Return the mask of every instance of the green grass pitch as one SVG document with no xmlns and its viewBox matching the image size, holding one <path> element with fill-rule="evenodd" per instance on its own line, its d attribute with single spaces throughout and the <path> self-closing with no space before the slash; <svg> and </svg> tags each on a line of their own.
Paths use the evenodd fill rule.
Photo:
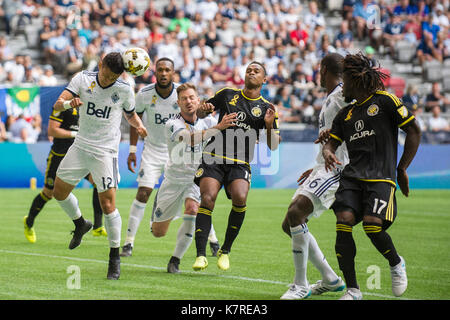
<svg viewBox="0 0 450 320">
<path fill-rule="evenodd" d="M 109 249 L 107 239 L 94 237 L 90 233 L 85 236 L 80 247 L 73 250 L 68 249 L 73 224 L 54 200 L 48 203 L 35 221 L 37 240 L 35 244 L 28 243 L 23 234 L 23 220 L 38 190 L 18 189 L 0 189 L 0 209 L 2 220 L 0 227 L 0 300 L 32 299 L 93 300 L 111 299 L 162 300 L 277 300 L 286 290 L 294 275 L 290 239 L 281 231 L 281 223 L 294 190 L 250 190 L 247 206 L 246 219 L 230 255 L 231 268 L 225 273 L 216 267 L 216 258 L 208 256 L 209 266 L 205 272 L 194 272 L 191 267 L 195 259 L 194 241 L 180 264 L 181 274 L 167 274 L 166 269 L 167 263 L 174 250 L 176 235 L 181 219 L 173 221 L 166 237 L 154 239 L 149 230 L 149 222 L 154 192 L 149 201 L 145 215 L 138 232 L 132 257 L 122 258 L 121 277 L 119 281 L 106 281 L 107 262 Z M 409 199 L 397 192 L 398 212 L 397 219 L 389 231 L 400 255 L 405 258 L 409 283 L 406 293 L 400 298 L 394 297 L 391 292 L 391 282 L 388 264 L 372 245 L 359 224 L 353 229 L 357 248 L 356 266 L 358 280 L 364 299 L 450 299 L 450 191 L 428 190 L 412 190 Z M 313 233 L 330 264 L 340 276 L 334 251 L 335 231 L 335 218 L 331 211 L 326 211 L 319 219 L 313 218 L 309 223 L 309 229 Z M 219 240 L 223 240 L 230 204 L 221 190 L 213 215 L 213 221 Z M 130 205 L 135 196 L 136 189 L 118 189 L 117 205 L 122 217 L 122 244 L 125 237 Z M 73 193 L 78 197 L 83 216 L 92 220 L 91 189 L 77 189 Z M 321 278 L 310 262 L 308 268 L 308 279 L 312 284 Z M 321 296 L 313 296 L 311 300 L 338 299 L 342 293 L 331 293 Z M 72 279 L 74 274 L 80 274 L 79 287 L 74 287 Z"/>
</svg>

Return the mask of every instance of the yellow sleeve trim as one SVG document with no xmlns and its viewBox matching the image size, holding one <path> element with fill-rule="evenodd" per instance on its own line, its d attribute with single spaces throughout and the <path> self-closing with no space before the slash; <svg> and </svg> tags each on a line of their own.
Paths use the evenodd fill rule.
<svg viewBox="0 0 450 320">
<path fill-rule="evenodd" d="M 56 121 L 61 122 L 63 122 L 63 120 L 52 116 L 49 117 L 49 118 Z"/>
<path fill-rule="evenodd" d="M 382 90 L 376 92 L 376 93 L 388 96 L 392 99 L 397 107 L 401 105 L 402 105 L 402 103 L 399 98 L 392 94 L 385 91 L 380 91 Z"/>
<path fill-rule="evenodd" d="M 343 140 L 342 139 L 335 135 L 330 133 L 330 137 L 334 138 L 336 140 L 340 141 L 342 144 Z"/>
<path fill-rule="evenodd" d="M 413 114 L 412 116 L 398 126 L 399 128 L 403 126 L 413 120 L 415 117 Z"/>
</svg>

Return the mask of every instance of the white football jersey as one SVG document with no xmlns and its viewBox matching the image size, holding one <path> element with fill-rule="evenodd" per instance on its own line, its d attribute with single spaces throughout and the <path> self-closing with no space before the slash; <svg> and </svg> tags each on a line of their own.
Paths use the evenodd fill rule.
<svg viewBox="0 0 450 320">
<path fill-rule="evenodd" d="M 327 97 L 321 109 L 319 117 L 319 133 L 327 129 L 331 129 L 333 121 L 338 112 L 343 108 L 349 104 L 344 101 L 344 97 L 342 94 L 342 84 L 339 84 Z M 349 161 L 347 149 L 344 141 L 337 149 L 335 154 L 338 159 L 342 164 L 342 169 Z M 320 145 L 320 151 L 317 156 L 316 160 L 318 164 L 323 164 L 325 163 L 324 159 L 322 155 L 322 151 L 323 145 Z"/>
<path fill-rule="evenodd" d="M 194 124 L 185 121 L 181 114 L 179 114 L 174 118 L 168 120 L 165 126 L 166 141 L 168 146 L 169 156 L 169 160 L 165 168 L 165 178 L 172 180 L 170 181 L 187 182 L 193 182 L 194 176 L 197 169 L 201 162 L 202 158 L 203 149 L 207 141 L 191 146 L 182 141 L 179 141 L 179 133 L 184 129 L 188 129 L 191 133 L 197 131 L 205 130 L 209 128 L 213 127 L 217 124 L 217 120 L 210 115 L 202 119 L 198 118 Z"/>
<path fill-rule="evenodd" d="M 156 84 L 151 84 L 144 87 L 136 94 L 136 112 L 141 113 L 146 112 L 146 118 L 145 125 L 149 134 L 145 139 L 145 148 L 149 147 L 153 150 L 161 152 L 167 152 L 167 144 L 165 136 L 165 125 L 168 120 L 175 117 L 180 111 L 177 102 L 177 94 L 176 89 L 179 85 L 178 83 L 174 83 L 172 93 L 166 98 L 162 98 L 157 91 Z"/>
<path fill-rule="evenodd" d="M 79 115 L 79 130 L 74 142 L 75 145 L 86 151 L 102 155 L 107 153 L 117 157 L 121 134 L 120 127 L 123 111 L 130 113 L 135 110 L 134 101 L 134 94 L 133 90 L 129 84 L 119 79 L 115 82 L 107 87 L 101 87 L 98 80 L 98 72 L 81 71 L 72 78 L 66 89 L 76 96 L 78 96 L 83 103 L 78 109 Z"/>
</svg>

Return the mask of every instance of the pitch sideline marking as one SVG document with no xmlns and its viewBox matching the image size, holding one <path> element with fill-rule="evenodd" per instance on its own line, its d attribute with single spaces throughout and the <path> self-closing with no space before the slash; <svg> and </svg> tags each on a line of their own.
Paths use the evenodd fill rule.
<svg viewBox="0 0 450 320">
<path fill-rule="evenodd" d="M 85 262 L 98 263 L 107 264 L 107 261 L 91 259 L 53 255 L 44 254 L 27 252 L 13 251 L 0 249 L 0 252 L 4 253 L 15 254 L 30 256 L 34 256 L 45 257 L 49 258 L 62 259 Z M 182 273 L 201 275 L 217 276 L 222 278 L 226 278 L 236 280 L 243 280 L 253 282 L 260 282 L 288 286 L 288 284 L 283 282 L 263 279 L 245 277 L 229 275 L 212 274 L 208 273 L 191 271 L 182 271 Z M 416 299 L 404 298 L 381 294 L 368 292 L 361 292 L 365 295 L 374 296 L 382 298 L 396 299 L 401 300 L 418 300 Z M 126 266 L 140 268 L 159 270 L 166 270 L 166 268 L 153 266 L 149 265 L 141 265 L 137 264 L 125 263 L 121 262 L 121 265 Z"/>
</svg>

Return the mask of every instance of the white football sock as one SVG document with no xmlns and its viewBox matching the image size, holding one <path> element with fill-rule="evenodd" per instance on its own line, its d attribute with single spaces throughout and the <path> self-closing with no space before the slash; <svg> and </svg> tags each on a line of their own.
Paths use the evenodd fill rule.
<svg viewBox="0 0 450 320">
<path fill-rule="evenodd" d="M 178 258 L 181 260 L 187 250 L 191 244 L 193 240 L 193 236 L 195 231 L 195 226 L 196 216 L 184 214 L 183 218 L 183 222 L 180 226 L 178 230 L 177 236 L 176 245 L 173 256 Z"/>
<path fill-rule="evenodd" d="M 108 214 L 104 214 L 105 219 L 104 220 L 105 228 L 107 232 L 107 234 L 108 240 L 110 244 L 110 248 L 119 248 L 120 246 L 121 232 L 122 222 L 121 217 L 119 212 L 116 208 L 112 213 Z"/>
<path fill-rule="evenodd" d="M 318 269 L 322 276 L 322 280 L 323 280 L 327 283 L 331 283 L 337 280 L 338 276 L 334 271 L 329 265 L 324 255 L 319 247 L 315 238 L 310 232 L 309 235 L 310 238 L 309 243 L 309 259 L 317 269 Z"/>
<path fill-rule="evenodd" d="M 210 232 L 208 237 L 208 241 L 211 243 L 217 243 L 218 241 L 213 225 L 212 223 L 211 226 Z"/>
<path fill-rule="evenodd" d="M 133 245 L 135 237 L 136 234 L 139 226 L 143 218 L 146 206 L 146 203 L 141 202 L 135 199 L 134 199 L 130 209 L 129 219 L 128 222 L 127 234 L 124 245 L 129 244 Z"/>
<path fill-rule="evenodd" d="M 290 229 L 292 240 L 292 245 L 295 273 L 294 284 L 308 287 L 309 286 L 306 274 L 307 272 L 307 268 L 309 245 L 309 232 L 308 228 L 306 224 L 302 224 L 295 227 L 290 227 Z"/>
<path fill-rule="evenodd" d="M 75 220 L 79 219 L 82 215 L 78 205 L 78 201 L 74 194 L 70 193 L 66 199 L 61 201 L 57 201 L 61 207 L 66 213 L 69 217 L 70 219 Z"/>
</svg>

